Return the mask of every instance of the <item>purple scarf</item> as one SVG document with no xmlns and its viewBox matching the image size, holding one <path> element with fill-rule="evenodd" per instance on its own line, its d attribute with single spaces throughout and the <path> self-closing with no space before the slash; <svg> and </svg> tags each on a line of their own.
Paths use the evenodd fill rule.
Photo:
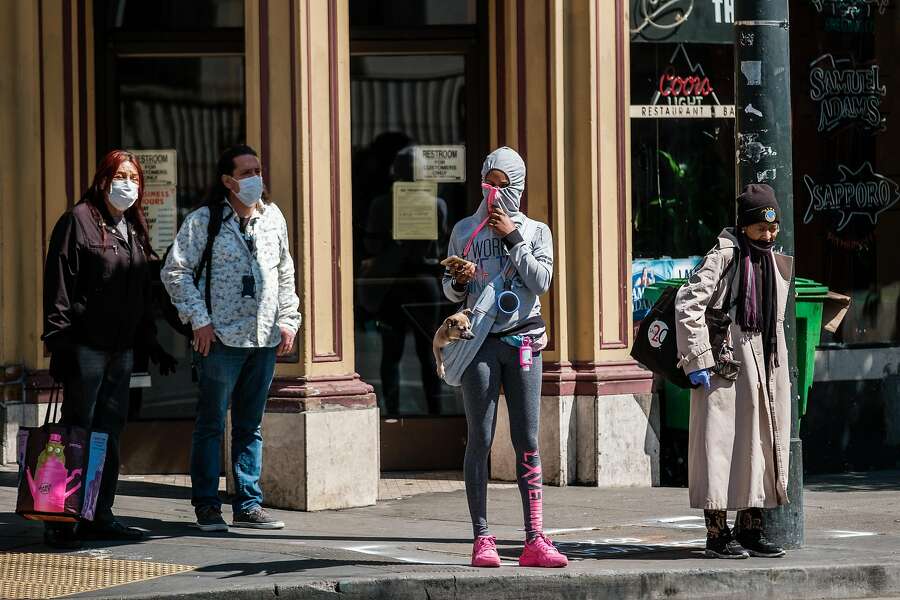
<svg viewBox="0 0 900 600">
<path fill-rule="evenodd" d="M 767 367 L 770 363 L 770 359 L 774 356 L 774 364 L 778 367 L 777 350 L 777 298 L 774 257 L 772 253 L 774 242 L 753 242 L 742 233 L 738 233 L 741 256 L 739 294 L 737 304 L 737 321 L 742 330 L 749 333 L 762 333 L 763 344 Z"/>
</svg>

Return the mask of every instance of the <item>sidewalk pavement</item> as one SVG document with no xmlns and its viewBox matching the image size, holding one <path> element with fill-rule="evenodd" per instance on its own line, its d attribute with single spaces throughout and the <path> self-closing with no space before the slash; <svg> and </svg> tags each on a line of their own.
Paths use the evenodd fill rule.
<svg viewBox="0 0 900 600">
<path fill-rule="evenodd" d="M 82 558 L 94 575 L 116 565 L 186 565 L 194 569 L 72 596 L 98 598 L 202 598 L 206 599 L 311 598 L 320 599 L 557 598 L 827 598 L 900 597 L 900 471 L 820 477 L 806 482 L 806 546 L 783 559 L 711 560 L 701 557 L 705 532 L 701 512 L 689 509 L 686 489 L 673 488 L 598 489 L 581 487 L 545 488 L 545 528 L 571 560 L 569 569 L 554 571 L 518 568 L 516 560 L 521 549 L 521 503 L 514 485 L 491 485 L 488 511 L 504 564 L 500 569 L 479 570 L 468 567 L 471 534 L 464 493 L 457 473 L 438 481 L 432 474 L 419 480 L 407 476 L 385 480 L 383 495 L 402 490 L 423 494 L 383 500 L 373 507 L 313 513 L 272 511 L 288 525 L 281 531 L 234 529 L 227 533 L 203 534 L 190 528 L 193 517 L 185 477 L 122 478 L 116 509 L 123 522 L 149 530 L 149 538 L 138 544 L 91 544 L 65 558 Z M 42 524 L 29 522 L 13 514 L 16 474 L 8 468 L 0 473 L 0 551 L 23 556 L 53 552 L 41 544 Z M 72 579 L 78 572 L 61 570 L 56 577 Z"/>
</svg>

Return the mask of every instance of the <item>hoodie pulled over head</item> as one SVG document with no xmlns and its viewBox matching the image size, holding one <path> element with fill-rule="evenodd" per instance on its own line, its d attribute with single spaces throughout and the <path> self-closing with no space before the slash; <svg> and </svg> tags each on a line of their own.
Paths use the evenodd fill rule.
<svg viewBox="0 0 900 600">
<path fill-rule="evenodd" d="M 502 284 L 498 289 L 512 291 L 518 299 L 518 308 L 511 312 L 499 311 L 490 333 L 529 335 L 538 336 L 544 332 L 539 296 L 549 291 L 553 270 L 553 252 L 551 232 L 545 224 L 529 219 L 520 209 L 522 195 L 524 191 L 526 170 L 524 162 L 517 152 L 507 147 L 501 147 L 487 156 L 481 171 L 482 181 L 492 169 L 503 172 L 509 180 L 509 185 L 495 190 L 484 189 L 482 201 L 474 214 L 458 222 L 452 232 L 448 248 L 448 255 L 455 255 L 476 263 L 475 278 L 466 285 L 458 285 L 446 270 L 443 279 L 443 287 L 446 297 L 453 302 L 465 302 L 467 308 L 472 308 L 486 285 L 502 273 Z M 501 238 L 485 223 L 494 205 L 499 205 L 515 224 L 516 230 Z"/>
</svg>

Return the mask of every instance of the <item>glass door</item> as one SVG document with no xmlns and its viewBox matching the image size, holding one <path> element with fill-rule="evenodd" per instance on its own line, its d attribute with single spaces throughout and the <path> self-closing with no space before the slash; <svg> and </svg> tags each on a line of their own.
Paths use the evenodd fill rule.
<svg viewBox="0 0 900 600">
<path fill-rule="evenodd" d="M 382 416 L 382 470 L 461 468 L 465 436 L 465 422 L 460 390 L 446 385 L 437 376 L 431 341 L 442 320 L 459 308 L 444 298 L 441 282 L 449 237 L 455 223 L 472 212 L 480 199 L 480 165 L 486 150 L 486 101 L 480 93 L 483 69 L 475 24 L 475 2 L 448 2 L 440 11 L 425 5 L 418 17 L 391 12 L 388 5 L 359 4 L 357 13 L 351 1 L 352 44 L 350 70 L 353 207 L 354 301 L 356 368 L 364 380 L 374 386 Z M 410 18 L 422 26 L 410 33 Z"/>
<path fill-rule="evenodd" d="M 115 147 L 137 152 L 145 169 L 145 206 L 155 250 L 162 258 L 185 216 L 199 204 L 210 185 L 221 150 L 245 139 L 244 9 L 243 0 L 164 0 L 151 3 L 134 0 L 95 0 L 98 95 L 98 157 Z M 127 437 L 133 438 L 123 446 L 123 467 L 130 472 L 186 472 L 198 392 L 191 369 L 191 350 L 188 340 L 173 330 L 159 314 L 156 319 L 159 343 L 179 361 L 175 373 L 163 377 L 142 351 L 135 351 L 135 374 L 133 382 Z M 157 271 L 153 285 L 156 297 L 165 296 Z"/>
</svg>

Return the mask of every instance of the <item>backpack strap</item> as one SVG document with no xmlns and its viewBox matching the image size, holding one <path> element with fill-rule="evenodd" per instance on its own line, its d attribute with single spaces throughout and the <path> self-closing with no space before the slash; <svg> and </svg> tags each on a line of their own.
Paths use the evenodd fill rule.
<svg viewBox="0 0 900 600">
<path fill-rule="evenodd" d="M 195 274 L 195 283 L 199 281 L 205 269 L 207 275 L 205 283 L 204 297 L 207 309 L 211 318 L 212 314 L 211 298 L 212 254 L 214 241 L 220 230 L 224 219 L 222 203 L 213 203 L 208 206 L 209 216 L 206 244 L 197 270 Z"/>
</svg>

